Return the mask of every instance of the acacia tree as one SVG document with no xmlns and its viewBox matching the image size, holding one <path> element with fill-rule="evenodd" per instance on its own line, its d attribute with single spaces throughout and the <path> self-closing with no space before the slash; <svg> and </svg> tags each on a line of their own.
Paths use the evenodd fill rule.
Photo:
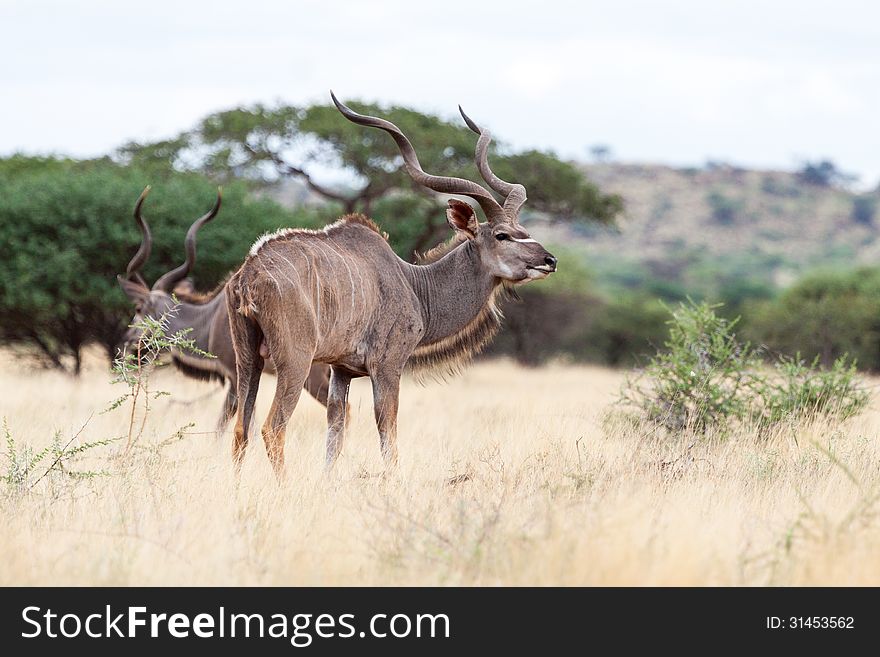
<svg viewBox="0 0 880 657">
<path fill-rule="evenodd" d="M 434 244 L 446 234 L 447 226 L 434 195 L 411 182 L 393 140 L 344 120 L 332 105 L 314 105 L 305 107 L 256 105 L 215 113 L 202 120 L 193 130 L 172 140 L 150 144 L 127 144 L 117 154 L 126 161 L 146 166 L 197 170 L 217 179 L 243 178 L 269 184 L 285 177 L 300 180 L 309 190 L 329 202 L 329 211 L 361 212 L 376 215 L 394 236 L 393 245 L 405 258 Z M 552 153 L 533 150 L 509 153 L 493 144 L 490 156 L 498 175 L 524 185 L 529 191 L 528 209 L 555 220 L 611 222 L 623 207 L 620 196 L 604 194 L 572 164 L 561 160 Z M 462 122 L 452 122 L 400 106 L 383 107 L 374 104 L 352 103 L 359 112 L 386 117 L 401 128 L 418 147 L 420 160 L 427 171 L 468 178 L 477 175 L 473 165 L 475 136 Z M 342 171 L 350 184 L 334 185 L 318 180 L 314 169 Z"/>
</svg>

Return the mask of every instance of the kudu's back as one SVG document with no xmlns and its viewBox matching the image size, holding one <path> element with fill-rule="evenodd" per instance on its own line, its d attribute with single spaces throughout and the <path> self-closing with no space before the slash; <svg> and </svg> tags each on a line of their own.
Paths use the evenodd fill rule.
<svg viewBox="0 0 880 657">
<path fill-rule="evenodd" d="M 387 326 L 400 321 L 408 322 L 416 332 L 420 329 L 420 319 L 414 294 L 401 272 L 399 260 L 373 222 L 354 214 L 320 231 L 288 230 L 266 237 L 255 245 L 244 264 L 229 282 L 229 310 L 257 322 L 266 338 L 270 355 L 282 346 L 272 343 L 272 336 L 288 332 L 297 344 L 315 345 L 314 361 L 333 361 L 359 373 L 366 373 L 366 344 L 374 346 L 388 334 Z"/>
</svg>

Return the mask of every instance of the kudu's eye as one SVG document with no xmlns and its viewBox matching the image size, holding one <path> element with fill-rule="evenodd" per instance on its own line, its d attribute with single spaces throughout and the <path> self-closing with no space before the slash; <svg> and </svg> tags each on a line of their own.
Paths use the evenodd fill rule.
<svg viewBox="0 0 880 657">
<path fill-rule="evenodd" d="M 505 233 L 497 233 L 495 236 L 498 241 L 504 241 L 509 239 L 509 235 Z"/>
</svg>

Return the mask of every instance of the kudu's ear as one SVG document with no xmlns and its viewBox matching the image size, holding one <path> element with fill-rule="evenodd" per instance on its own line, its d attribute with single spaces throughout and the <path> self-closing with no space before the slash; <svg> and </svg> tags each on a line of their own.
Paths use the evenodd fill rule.
<svg viewBox="0 0 880 657">
<path fill-rule="evenodd" d="M 475 238 L 479 228 L 479 223 L 473 207 L 462 201 L 455 199 L 451 199 L 447 202 L 449 206 L 446 211 L 448 222 L 453 229 L 466 235 L 470 238 Z"/>
<path fill-rule="evenodd" d="M 179 296 L 182 295 L 191 295 L 195 293 L 195 287 L 192 279 L 187 277 L 175 284 L 173 291 L 174 294 Z"/>
<path fill-rule="evenodd" d="M 150 290 L 138 282 L 130 280 L 118 274 L 117 279 L 120 286 L 127 296 L 134 302 L 140 302 L 145 300 L 150 294 Z"/>
</svg>

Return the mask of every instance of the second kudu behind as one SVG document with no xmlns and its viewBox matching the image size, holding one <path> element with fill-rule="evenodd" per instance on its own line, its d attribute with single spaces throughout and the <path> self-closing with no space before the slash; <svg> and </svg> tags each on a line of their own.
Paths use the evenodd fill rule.
<svg viewBox="0 0 880 657">
<path fill-rule="evenodd" d="M 352 378 L 370 376 L 381 450 L 387 466 L 397 463 L 396 435 L 400 378 L 405 368 L 443 365 L 463 361 L 481 349 L 496 333 L 502 318 L 494 303 L 501 286 L 544 278 L 556 270 L 557 261 L 517 220 L 527 194 L 523 186 L 505 182 L 493 174 L 487 161 L 490 136 L 462 113 L 470 129 L 479 134 L 475 159 L 481 174 L 491 188 L 505 197 L 501 204 L 489 190 L 469 180 L 431 175 L 423 171 L 411 142 L 395 125 L 383 119 L 359 115 L 332 97 L 338 109 L 351 122 L 388 131 L 398 146 L 409 174 L 417 183 L 442 194 L 467 196 L 479 203 L 488 222 L 480 223 L 471 205 L 454 199 L 448 201 L 447 220 L 456 234 L 452 241 L 433 255 L 429 264 L 413 265 L 397 257 L 376 225 L 363 215 L 349 215 L 322 230 L 287 229 L 262 237 L 227 285 L 227 299 L 237 366 L 239 407 L 232 454 L 238 467 L 243 456 L 265 357 L 260 345 L 265 344 L 277 370 L 276 393 L 261 433 L 277 476 L 282 476 L 285 430 L 313 361 L 331 364 L 332 370 L 327 407 L 326 465 L 333 465 L 343 444 L 348 411 L 347 397 Z"/>
<path fill-rule="evenodd" d="M 185 376 L 204 380 L 231 381 L 217 426 L 217 432 L 223 431 L 237 409 L 237 394 L 235 359 L 227 313 L 226 288 L 223 284 L 208 294 L 202 295 L 194 292 L 187 278 L 196 260 L 196 236 L 201 227 L 218 215 L 222 199 L 219 193 L 214 207 L 191 225 L 186 234 L 185 242 L 186 258 L 183 264 L 161 276 L 150 289 L 140 272 L 152 249 L 152 235 L 148 224 L 142 214 L 142 208 L 150 188 L 146 187 L 135 205 L 134 218 L 142 234 L 142 240 L 138 250 L 127 266 L 125 276 L 118 276 L 120 286 L 135 306 L 135 314 L 123 339 L 126 345 L 135 345 L 140 338 L 141 329 L 136 327 L 143 318 L 165 318 L 167 333 L 172 334 L 189 329 L 188 337 L 197 349 L 214 357 L 207 357 L 184 350 L 174 350 L 171 355 L 173 363 Z M 304 386 L 321 403 L 325 405 L 330 374 L 326 365 L 317 364 L 309 370 Z M 266 371 L 273 371 L 270 363 Z"/>
</svg>

